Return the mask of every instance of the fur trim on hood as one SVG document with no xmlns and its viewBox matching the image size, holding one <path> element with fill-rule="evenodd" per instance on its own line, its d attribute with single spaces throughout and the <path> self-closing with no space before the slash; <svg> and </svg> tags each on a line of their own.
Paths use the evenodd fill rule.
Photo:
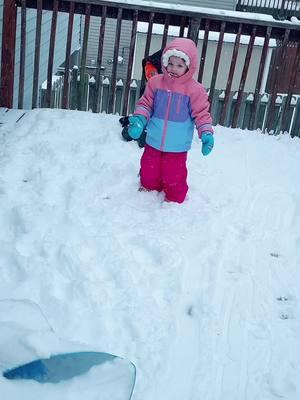
<svg viewBox="0 0 300 400">
<path fill-rule="evenodd" d="M 163 64 L 164 68 L 168 66 L 169 58 L 173 56 L 183 59 L 187 67 L 189 67 L 190 63 L 190 59 L 188 55 L 181 51 L 176 49 L 170 49 L 165 52 L 162 57 Z"/>
<path fill-rule="evenodd" d="M 188 81 L 188 80 L 192 78 L 197 69 L 198 63 L 198 53 L 197 48 L 195 44 L 191 39 L 185 38 L 176 38 L 167 45 L 164 50 L 162 56 L 162 70 L 165 77 L 172 80 L 176 79 L 177 82 L 184 83 Z M 183 75 L 179 77 L 173 78 L 169 76 L 166 69 L 168 62 L 170 56 L 177 56 L 183 59 L 188 67 L 188 71 Z"/>
</svg>

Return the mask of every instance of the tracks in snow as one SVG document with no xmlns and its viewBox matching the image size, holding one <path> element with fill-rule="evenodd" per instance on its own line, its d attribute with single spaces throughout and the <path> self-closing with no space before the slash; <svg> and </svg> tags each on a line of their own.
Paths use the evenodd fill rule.
<svg viewBox="0 0 300 400">
<path fill-rule="evenodd" d="M 209 374 L 206 400 L 249 400 L 263 396 L 267 399 L 273 399 L 274 385 L 268 379 L 273 374 L 271 360 L 278 358 L 278 350 L 274 345 L 274 334 L 271 327 L 279 321 L 278 312 L 273 310 L 279 305 L 275 295 L 285 294 L 278 291 L 279 276 L 274 281 L 274 273 L 281 263 L 285 263 L 276 252 L 280 243 L 280 253 L 292 250 L 282 237 L 284 228 L 290 231 L 295 212 L 295 205 L 285 193 L 273 193 L 271 188 L 263 187 L 261 193 L 248 192 L 240 201 L 240 208 L 235 216 L 232 209 L 223 212 L 221 226 L 228 227 L 227 231 L 219 232 L 216 220 L 215 225 L 215 237 L 220 242 L 213 273 L 209 285 L 211 289 L 211 312 L 212 362 Z M 296 272 L 297 261 L 291 263 L 285 271 L 286 274 Z M 293 384 L 285 383 L 281 386 L 293 388 Z M 288 204 L 289 208 L 282 210 L 281 204 Z M 284 396 L 284 389 L 276 393 Z M 259 230 L 256 225 L 252 232 L 251 227 L 259 223 Z M 295 232 L 295 243 L 298 241 Z M 199 388 L 202 383 L 198 381 Z M 273 198 L 273 203 L 268 201 Z"/>
</svg>

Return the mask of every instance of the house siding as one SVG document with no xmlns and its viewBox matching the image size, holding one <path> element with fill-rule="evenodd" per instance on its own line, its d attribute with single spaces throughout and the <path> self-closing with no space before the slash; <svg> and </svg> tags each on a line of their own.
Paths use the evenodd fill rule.
<svg viewBox="0 0 300 400">
<path fill-rule="evenodd" d="M 109 60 L 113 60 L 114 52 L 114 45 L 116 33 L 116 20 L 108 18 L 106 20 L 104 41 L 103 50 L 102 66 L 105 68 L 103 72 L 104 76 L 111 76 L 112 68 L 112 64 Z M 117 78 L 125 79 L 127 75 L 127 69 L 129 57 L 129 49 L 131 36 L 132 22 L 123 20 L 121 27 L 121 31 L 119 51 L 119 56 L 123 56 L 123 63 L 117 65 Z M 87 52 L 87 66 L 95 65 L 97 58 L 99 38 L 99 33 L 101 22 L 101 18 L 97 17 L 92 17 L 91 19 Z"/>
<path fill-rule="evenodd" d="M 25 69 L 24 92 L 24 101 L 23 108 L 31 109 L 33 80 L 35 41 L 36 19 L 36 10 L 28 9 L 26 11 L 26 50 Z M 43 11 L 42 22 L 40 56 L 39 87 L 47 78 L 48 58 L 51 26 L 52 12 L 47 11 Z M 57 69 L 65 60 L 65 54 L 68 23 L 68 14 L 59 12 L 57 22 L 56 37 L 54 58 L 53 67 L 53 74 Z M 15 69 L 14 98 L 13 107 L 17 109 L 18 101 L 19 78 L 20 60 L 21 24 L 21 10 L 18 8 L 17 19 L 16 50 L 15 57 Z M 73 35 L 72 40 L 72 52 L 79 48 L 80 17 L 78 14 L 74 19 Z M 3 0 L 0 0 L 0 63 L 1 61 L 2 33 L 3 9 Z"/>
<path fill-rule="evenodd" d="M 234 46 L 234 43 L 224 41 L 221 56 L 218 75 L 215 89 L 225 90 L 230 67 L 230 62 L 227 60 L 231 60 Z M 249 67 L 248 74 L 244 90 L 246 92 L 253 92 L 255 88 L 260 59 L 262 50 L 262 46 L 254 46 L 252 55 Z M 205 63 L 204 73 L 202 81 L 205 88 L 209 88 L 211 82 L 214 63 L 218 42 L 214 40 L 209 40 Z M 146 33 L 138 33 L 135 59 L 132 78 L 139 80 L 142 74 L 142 69 L 141 65 L 146 41 Z M 238 90 L 247 50 L 248 45 L 241 44 L 239 47 L 237 62 L 232 84 L 232 91 Z M 158 34 L 153 34 L 151 42 L 150 55 L 161 48 L 162 36 Z M 198 49 L 198 58 L 200 61 L 202 48 L 203 40 L 199 38 Z M 168 38 L 168 42 L 175 38 L 170 36 Z M 198 79 L 198 70 L 194 77 Z"/>
</svg>

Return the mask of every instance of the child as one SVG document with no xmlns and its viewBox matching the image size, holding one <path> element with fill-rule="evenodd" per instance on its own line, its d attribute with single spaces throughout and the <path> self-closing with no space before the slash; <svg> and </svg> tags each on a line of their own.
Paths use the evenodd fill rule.
<svg viewBox="0 0 300 400">
<path fill-rule="evenodd" d="M 129 124 L 128 133 L 132 138 L 138 139 L 147 124 L 147 134 L 145 148 L 141 160 L 140 178 L 141 190 L 149 190 L 165 191 L 165 201 L 182 203 L 185 199 L 188 190 L 186 161 L 187 157 L 187 152 L 191 147 L 193 133 L 195 125 L 202 143 L 202 155 L 209 155 L 214 145 L 212 122 L 209 112 L 209 105 L 207 93 L 202 85 L 193 79 L 197 66 L 198 55 L 196 46 L 192 40 L 183 38 L 177 38 L 164 49 L 162 56 L 162 73 L 153 77 L 148 81 L 144 94 L 137 103 L 133 117 L 129 117 Z"/>
</svg>

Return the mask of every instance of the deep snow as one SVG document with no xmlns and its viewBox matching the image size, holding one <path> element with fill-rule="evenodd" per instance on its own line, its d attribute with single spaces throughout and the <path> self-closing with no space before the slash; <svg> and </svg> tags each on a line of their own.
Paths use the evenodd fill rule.
<svg viewBox="0 0 300 400">
<path fill-rule="evenodd" d="M 120 127 L 117 116 L 71 111 L 38 109 L 27 113 L 16 126 L 0 128 L 0 299 L 21 299 L 20 303 L 33 302 L 38 305 L 51 332 L 44 337 L 31 331 L 16 339 L 38 355 L 50 355 L 53 351 L 53 335 L 60 341 L 72 341 L 85 348 L 110 352 L 131 360 L 137 367 L 137 380 L 133 400 L 251 400 L 300 399 L 300 313 L 299 309 L 300 259 L 300 187 L 299 183 L 300 141 L 284 135 L 274 137 L 255 132 L 215 127 L 215 150 L 207 157 L 202 156 L 199 140 L 196 135 L 188 159 L 190 188 L 187 201 L 181 205 L 163 202 L 162 194 L 138 192 L 138 173 L 141 151 L 135 142 L 125 143 L 120 138 Z M 5 369 L 4 360 L 15 359 L 17 346 L 8 350 L 3 333 L 8 326 L 8 313 L 0 312 L 0 367 Z M 8 382 L 0 376 L 0 399 L 6 393 Z M 35 329 L 35 322 L 24 308 L 22 316 Z M 72 394 L 72 400 L 84 398 L 78 388 Z"/>
</svg>

